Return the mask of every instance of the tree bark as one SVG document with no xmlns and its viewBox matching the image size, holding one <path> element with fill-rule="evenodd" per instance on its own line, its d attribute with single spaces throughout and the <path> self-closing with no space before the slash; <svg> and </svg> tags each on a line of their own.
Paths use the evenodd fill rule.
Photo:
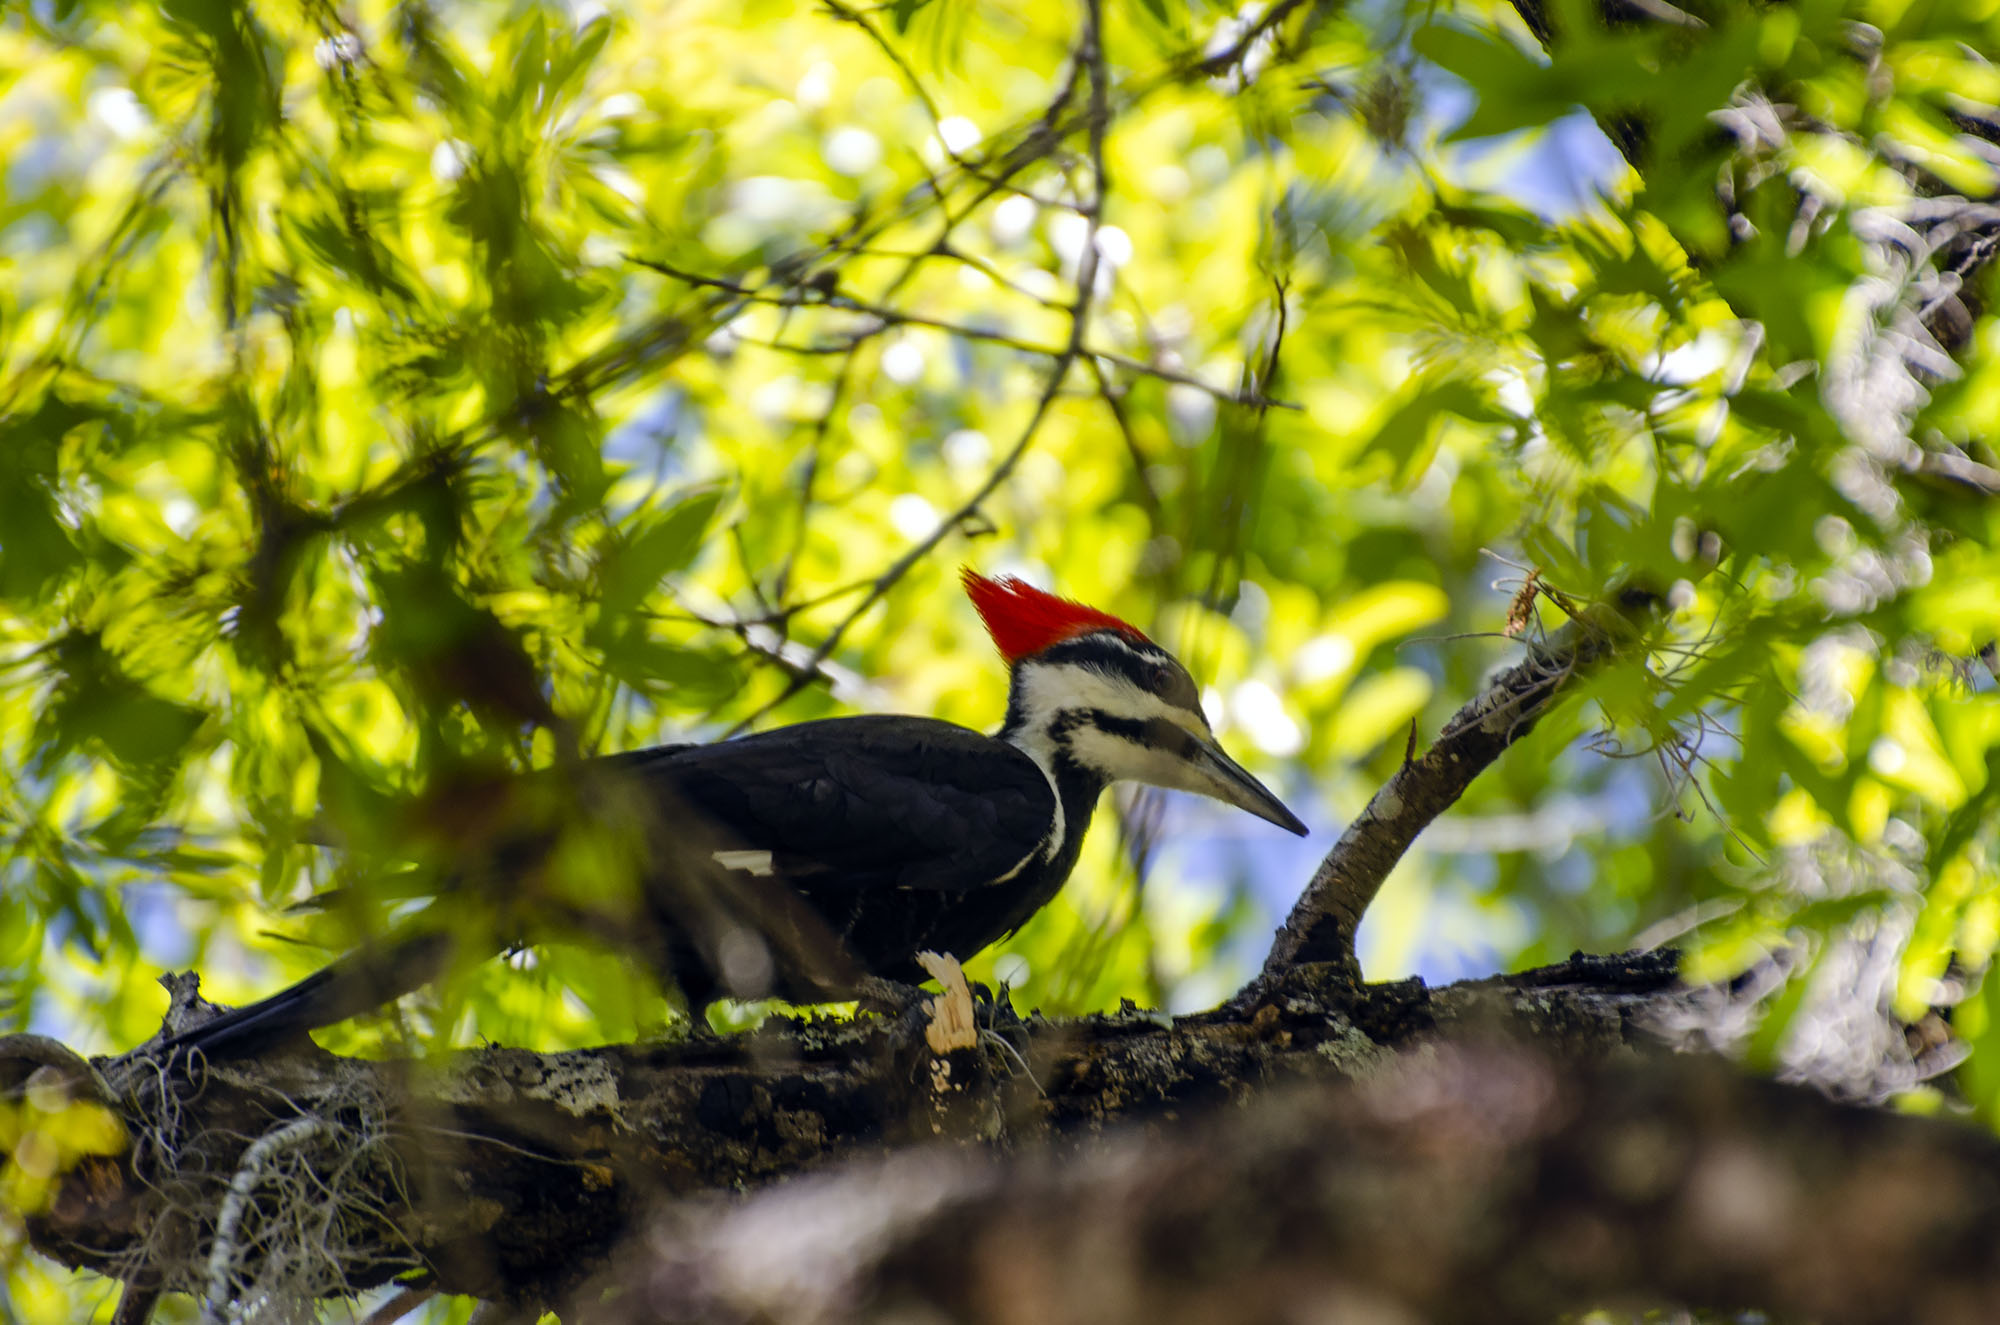
<svg viewBox="0 0 2000 1325">
<path fill-rule="evenodd" d="M 1204 1325 L 1310 1320 L 1467 1325 L 1536 1325 L 1594 1305 L 1759 1308 L 1828 1325 L 1968 1325 L 2000 1319 L 2000 1142 L 1973 1128 L 1837 1105 L 1798 1088 L 1747 1078 L 1714 1059 L 1560 1062 L 1533 1048 L 1491 1043 L 1407 1056 L 1356 1085 L 1293 1087 L 1181 1128 L 1134 1130 L 1080 1155 L 1050 1147 L 1005 1167 L 972 1152 L 908 1154 L 780 1188 L 738 1206 L 671 1211 L 607 1278 L 613 1321 L 836 1323 L 943 1319 L 973 1325 Z"/>
<path fill-rule="evenodd" d="M 1659 1000 L 1682 1001 L 1671 954 L 1645 954 L 1620 963 L 1601 959 L 1430 991 L 1418 980 L 1357 989 L 1337 966 L 1301 966 L 1255 1008 L 1172 1019 L 1134 1010 L 1064 1022 L 983 1006 L 981 1045 L 940 1057 L 893 1021 L 775 1020 L 751 1036 L 545 1054 L 491 1047 L 427 1062 L 350 1060 L 313 1049 L 209 1066 L 180 1083 L 142 1057 L 51 1066 L 47 1044 L 0 1044 L 0 1086 L 60 1078 L 69 1097 L 98 1100 L 118 1113 L 136 1140 L 127 1155 L 80 1165 L 28 1228 L 37 1249 L 63 1263 L 202 1294 L 231 1189 L 247 1192 L 228 1259 L 236 1293 L 262 1274 L 258 1251 L 297 1233 L 303 1204 L 326 1225 L 291 1256 L 315 1260 L 306 1278 L 330 1291 L 357 1291 L 414 1271 L 440 1291 L 534 1304 L 557 1302 L 609 1258 L 643 1213 L 672 1200 L 759 1188 L 780 1179 L 932 1140 L 1001 1151 L 1077 1145 L 1131 1123 L 1157 1127 L 1216 1106 L 1245 1104 L 1280 1082 L 1368 1079 L 1410 1047 L 1468 1035 L 1525 1037 L 1581 1062 L 1656 1044 L 1642 1026 Z"/>
</svg>

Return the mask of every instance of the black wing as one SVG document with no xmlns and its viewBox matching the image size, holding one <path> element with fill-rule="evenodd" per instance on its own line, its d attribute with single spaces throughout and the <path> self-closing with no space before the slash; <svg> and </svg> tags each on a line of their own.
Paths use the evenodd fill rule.
<svg viewBox="0 0 2000 1325">
<path fill-rule="evenodd" d="M 1056 802 L 1050 783 L 1033 761 L 1010 745 L 939 720 L 874 715 L 802 724 L 712 745 L 667 746 L 594 760 L 596 767 L 669 791 L 675 803 L 702 816 L 697 836 L 705 848 L 771 853 L 769 872 L 797 891 L 848 944 L 867 970 L 902 978 L 922 978 L 910 957 L 926 946 L 968 956 L 1021 923 L 1047 897 L 1007 887 L 980 888 L 1025 870 L 1053 827 Z M 146 1048 L 155 1054 L 199 1049 L 214 1057 L 250 1053 L 362 1012 L 436 978 L 461 936 L 421 917 L 401 934 L 344 958 L 286 990 Z M 675 950 L 666 965 L 698 1004 L 717 992 L 698 953 Z M 807 999 L 830 993 L 780 970 L 781 987 Z"/>
<path fill-rule="evenodd" d="M 1013 873 L 1046 842 L 1054 823 L 1057 802 L 1050 782 L 1033 761 L 1009 743 L 936 719 L 880 715 L 809 722 L 710 745 L 670 747 L 623 757 L 625 770 L 647 781 L 660 780 L 712 826 L 722 847 L 771 854 L 770 871 L 816 893 L 862 888 L 960 891 L 992 882 Z"/>
</svg>

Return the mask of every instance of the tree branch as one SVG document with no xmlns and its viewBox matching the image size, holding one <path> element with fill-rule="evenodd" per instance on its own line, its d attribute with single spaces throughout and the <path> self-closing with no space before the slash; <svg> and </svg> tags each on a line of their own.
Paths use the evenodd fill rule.
<svg viewBox="0 0 2000 1325">
<path fill-rule="evenodd" d="M 1298 1089 L 1173 1130 L 1128 1131 L 1087 1153 L 1051 1152 L 1004 1167 L 965 1151 L 906 1154 L 771 1191 L 730 1209 L 707 1204 L 669 1211 L 608 1276 L 616 1321 L 793 1322 L 827 1325 L 888 1319 L 1172 1325 L 1307 1319 L 1478 1325 L 1532 1325 L 1605 1304 L 1756 1308 L 1825 1325 L 1972 1325 L 2000 1315 L 2000 1143 L 1960 1124 L 1836 1106 L 1806 1090 L 1747 1078 L 1715 1060 L 1623 1060 L 1584 1069 L 1523 1048 L 1484 1043 L 1404 1057 L 1367 1082 Z"/>
<path fill-rule="evenodd" d="M 526 1305 L 555 1303 L 576 1290 L 662 1202 L 758 1189 L 779 1179 L 934 1139 L 1005 1148 L 1081 1144 L 1110 1126 L 1260 1096 L 1272 1082 L 1368 1077 L 1408 1046 L 1491 1027 L 1544 1042 L 1584 1062 L 1655 1042 L 1639 1025 L 1662 1000 L 1683 1006 L 1670 956 L 1619 965 L 1620 979 L 1593 984 L 1594 970 L 1565 967 L 1525 983 L 1483 982 L 1431 991 L 1414 981 L 1359 991 L 1297 971 L 1276 1004 L 1172 1020 L 1133 1011 L 1056 1023 L 983 1006 L 980 1046 L 939 1056 L 883 1021 L 773 1021 L 751 1036 L 545 1054 L 491 1047 L 421 1062 L 345 1059 L 314 1049 L 210 1066 L 194 1083 L 170 1076 L 143 1052 L 96 1065 L 133 1143 L 125 1154 L 80 1162 L 26 1227 L 35 1249 L 63 1263 L 178 1292 L 208 1293 L 219 1245 L 230 1282 L 270 1287 L 273 1264 L 298 1271 L 294 1294 L 355 1293 L 418 1269 L 438 1291 Z M 41 1060 L 10 1060 L 0 1043 L 0 1085 L 33 1072 Z M 65 1075 L 86 1096 L 93 1077 L 78 1060 Z"/>
<path fill-rule="evenodd" d="M 1266 997 L 1292 967 L 1305 963 L 1334 963 L 1358 980 L 1354 942 L 1360 920 L 1389 874 L 1425 826 L 1456 802 L 1475 778 L 1517 740 L 1528 734 L 1574 679 L 1638 640 L 1633 623 L 1606 604 L 1584 610 L 1544 643 L 1531 647 L 1529 657 L 1498 675 L 1484 692 L 1462 707 L 1423 756 L 1407 759 L 1335 843 L 1278 933 L 1260 975 L 1234 1000 L 1237 1007 L 1251 1006 Z M 1650 595 L 1638 594 L 1631 606 L 1649 604 Z"/>
</svg>

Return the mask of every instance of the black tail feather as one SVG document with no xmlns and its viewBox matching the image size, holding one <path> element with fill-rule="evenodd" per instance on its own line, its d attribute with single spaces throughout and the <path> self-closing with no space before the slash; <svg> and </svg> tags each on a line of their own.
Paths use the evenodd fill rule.
<svg viewBox="0 0 2000 1325">
<path fill-rule="evenodd" d="M 433 980 L 443 971 L 455 942 L 450 935 L 433 931 L 403 935 L 352 953 L 283 990 L 145 1047 L 148 1053 L 161 1057 L 198 1051 L 209 1059 L 245 1057 L 303 1037 L 310 1031 L 351 1018 L 385 1004 Z"/>
</svg>

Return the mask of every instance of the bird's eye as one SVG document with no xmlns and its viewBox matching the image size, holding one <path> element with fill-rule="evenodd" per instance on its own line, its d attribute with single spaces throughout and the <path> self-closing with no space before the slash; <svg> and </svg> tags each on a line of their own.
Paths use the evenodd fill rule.
<svg viewBox="0 0 2000 1325">
<path fill-rule="evenodd" d="M 1145 676 L 1145 687 L 1156 694 L 1164 694 L 1172 688 L 1174 680 L 1173 668 L 1163 663 L 1154 663 L 1147 668 Z"/>
</svg>

